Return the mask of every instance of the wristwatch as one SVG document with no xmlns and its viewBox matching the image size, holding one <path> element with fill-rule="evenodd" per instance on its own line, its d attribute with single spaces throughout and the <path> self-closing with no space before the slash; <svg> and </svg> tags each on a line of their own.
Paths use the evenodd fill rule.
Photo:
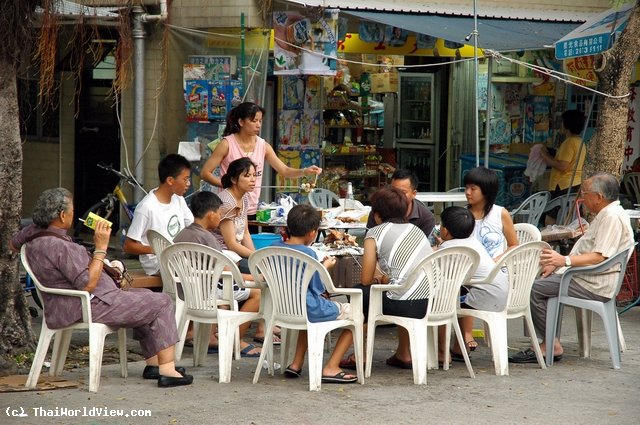
<svg viewBox="0 0 640 425">
<path fill-rule="evenodd" d="M 569 266 L 573 265 L 571 263 L 570 255 L 569 257 L 568 255 L 564 257 L 565 259 L 565 266 L 569 267 Z"/>
</svg>

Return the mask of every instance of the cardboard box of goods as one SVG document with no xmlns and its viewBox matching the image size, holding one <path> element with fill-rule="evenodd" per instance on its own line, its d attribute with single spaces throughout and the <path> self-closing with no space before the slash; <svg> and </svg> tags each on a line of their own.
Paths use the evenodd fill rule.
<svg viewBox="0 0 640 425">
<path fill-rule="evenodd" d="M 377 74 L 371 74 L 371 93 L 377 93 L 398 92 L 398 73 L 379 73 Z"/>
</svg>

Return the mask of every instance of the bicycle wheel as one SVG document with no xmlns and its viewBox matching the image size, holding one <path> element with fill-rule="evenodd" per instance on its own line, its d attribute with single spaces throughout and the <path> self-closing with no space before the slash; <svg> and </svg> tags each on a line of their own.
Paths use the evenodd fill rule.
<svg viewBox="0 0 640 425">
<path fill-rule="evenodd" d="M 103 200 L 91 206 L 80 218 L 85 221 L 90 213 L 93 213 L 105 219 L 109 219 L 114 210 L 115 206 L 113 202 L 109 200 Z M 74 228 L 73 237 L 78 238 L 84 233 L 88 232 L 92 230 L 85 226 L 83 221 L 78 220 Z"/>
</svg>

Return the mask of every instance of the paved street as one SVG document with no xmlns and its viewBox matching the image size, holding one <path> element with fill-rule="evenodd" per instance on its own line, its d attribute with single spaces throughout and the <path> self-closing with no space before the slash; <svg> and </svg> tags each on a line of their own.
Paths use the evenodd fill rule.
<svg viewBox="0 0 640 425">
<path fill-rule="evenodd" d="M 509 377 L 495 377 L 488 348 L 482 344 L 471 356 L 476 378 L 470 379 L 463 363 L 454 363 L 449 371 L 429 371 L 427 386 L 413 386 L 411 371 L 389 368 L 383 361 L 391 355 L 395 342 L 395 329 L 387 327 L 378 330 L 372 376 L 362 385 L 323 385 L 321 392 L 309 392 L 306 368 L 301 379 L 292 380 L 263 373 L 257 386 L 251 383 L 257 359 L 234 360 L 231 384 L 218 384 L 217 354 L 209 355 L 204 367 L 191 368 L 191 349 L 187 347 L 181 363 L 196 378 L 193 386 L 168 389 L 157 388 L 154 382 L 141 379 L 144 362 L 129 363 L 129 378 L 121 379 L 118 365 L 104 365 L 99 394 L 88 393 L 87 384 L 77 388 L 37 392 L 4 393 L 0 395 L 0 423 L 21 424 L 88 424 L 97 423 L 120 424 L 230 423 L 237 424 L 398 424 L 424 423 L 483 424 L 600 424 L 607 423 L 626 424 L 637 423 L 640 376 L 640 308 L 635 308 L 621 316 L 622 327 L 628 344 L 620 371 L 613 370 L 599 319 L 594 319 L 592 358 L 578 359 L 573 311 L 566 308 L 564 326 L 565 357 L 550 369 L 542 370 L 536 365 L 511 365 Z M 40 407 L 55 413 L 55 408 L 86 409 L 87 414 L 98 413 L 99 408 L 121 410 L 130 417 L 35 417 Z M 521 319 L 509 323 L 510 347 L 519 348 L 526 346 Z M 66 379 L 87 381 L 88 369 L 82 368 L 63 373 Z M 23 408 L 28 417 L 6 417 L 8 407 L 14 409 Z M 149 409 L 150 418 L 131 417 L 131 409 Z M 80 333 L 74 338 L 73 343 L 81 344 L 88 338 Z M 129 341 L 132 349 L 137 350 L 137 342 Z M 116 338 L 109 337 L 110 345 Z"/>
</svg>

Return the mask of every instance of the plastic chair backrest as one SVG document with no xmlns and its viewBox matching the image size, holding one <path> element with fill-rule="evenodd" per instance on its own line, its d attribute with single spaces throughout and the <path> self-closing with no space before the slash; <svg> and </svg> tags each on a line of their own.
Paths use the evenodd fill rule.
<svg viewBox="0 0 640 425">
<path fill-rule="evenodd" d="M 520 206 L 510 213 L 513 218 L 517 215 L 527 215 L 526 223 L 537 226 L 550 197 L 550 192 L 546 191 L 544 191 L 533 194 L 523 201 Z"/>
<path fill-rule="evenodd" d="M 217 315 L 218 282 L 222 280 L 225 269 L 229 272 L 236 283 L 244 281 L 236 264 L 222 253 L 210 247 L 194 243 L 180 242 L 167 247 L 161 254 L 162 261 L 166 262 L 169 269 L 175 272 L 180 282 L 184 292 L 185 308 L 190 311 L 209 312 L 213 315 Z"/>
<path fill-rule="evenodd" d="M 640 203 L 640 172 L 630 172 L 623 175 L 622 182 L 628 195 L 633 196 L 635 200 L 634 203 Z"/>
<path fill-rule="evenodd" d="M 515 223 L 514 226 L 519 244 L 524 244 L 528 242 L 541 241 L 542 239 L 541 233 L 539 229 L 535 225 L 527 223 Z"/>
<path fill-rule="evenodd" d="M 148 240 L 152 247 L 155 254 L 158 259 L 161 277 L 163 284 L 163 292 L 171 295 L 175 299 L 176 290 L 175 285 L 172 279 L 172 274 L 167 267 L 166 262 L 160 261 L 160 256 L 166 247 L 172 245 L 172 241 L 168 240 L 164 235 L 152 229 L 149 229 L 146 234 Z"/>
<path fill-rule="evenodd" d="M 540 264 L 541 253 L 543 249 L 552 249 L 548 243 L 540 241 L 532 241 L 517 246 L 503 255 L 496 267 L 506 267 L 510 286 L 507 307 L 507 312 L 514 312 L 523 311 L 529 308 L 530 302 L 530 292 L 535 279 L 539 276 L 542 268 Z"/>
<path fill-rule="evenodd" d="M 334 201 L 339 204 L 339 199 L 337 195 L 333 192 L 329 190 L 322 188 L 315 188 L 308 194 L 309 202 L 314 208 L 320 208 L 325 209 L 332 208 Z"/>
<path fill-rule="evenodd" d="M 47 297 L 43 297 L 43 293 L 61 296 L 72 296 L 80 298 L 82 305 L 82 322 L 88 325 L 92 323 L 90 299 L 90 295 L 88 292 L 84 291 L 68 289 L 52 288 L 44 286 L 38 279 L 34 273 L 29 263 L 26 252 L 26 244 L 21 247 L 21 261 L 27 274 L 30 275 L 36 288 L 37 294 L 42 302 L 43 320 L 46 320 L 46 311 Z"/>
<path fill-rule="evenodd" d="M 544 213 L 556 207 L 560 207 L 557 217 L 557 224 L 567 224 L 571 222 L 577 218 L 575 207 L 576 201 L 578 194 L 576 193 L 572 193 L 568 195 L 566 194 L 553 199 L 547 203 L 546 207 L 544 209 Z"/>
<path fill-rule="evenodd" d="M 429 299 L 427 310 L 427 317 L 437 320 L 455 314 L 458 303 L 459 287 L 469 280 L 475 271 L 479 262 L 479 254 L 471 248 L 462 246 L 441 249 L 430 254 L 418 263 L 415 268 L 407 277 L 400 292 L 414 286 L 415 282 L 419 283 L 407 298 L 408 300 Z"/>
<path fill-rule="evenodd" d="M 307 308 L 306 299 L 307 290 L 313 276 L 317 273 L 330 293 L 335 291 L 331 278 L 326 268 L 317 260 L 308 255 L 294 249 L 283 247 L 268 247 L 254 252 L 249 259 L 249 267 L 253 276 L 262 276 L 269 289 L 273 305 L 274 316 L 289 323 L 295 323 L 301 325 L 307 323 Z"/>
</svg>

